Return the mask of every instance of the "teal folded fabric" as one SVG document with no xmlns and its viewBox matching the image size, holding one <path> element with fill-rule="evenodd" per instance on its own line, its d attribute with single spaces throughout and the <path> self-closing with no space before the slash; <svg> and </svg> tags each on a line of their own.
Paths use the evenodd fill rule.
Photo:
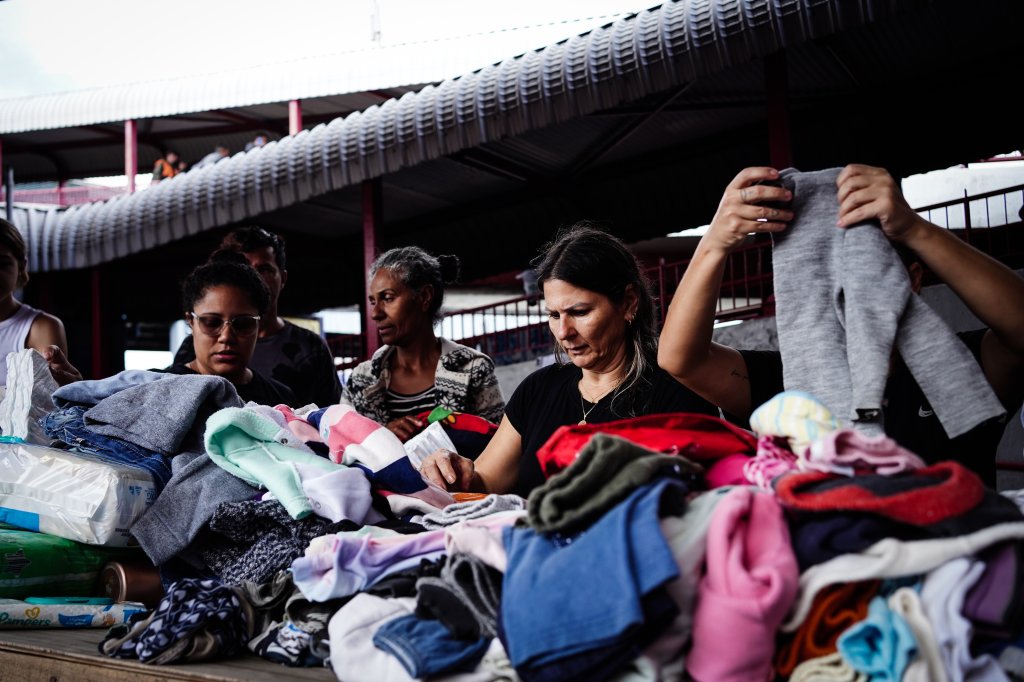
<svg viewBox="0 0 1024 682">
<path fill-rule="evenodd" d="M 274 494 L 292 517 L 298 519 L 310 515 L 312 508 L 302 488 L 302 479 L 294 464 L 308 465 L 326 471 L 333 471 L 342 466 L 314 454 L 285 445 L 274 439 L 282 430 L 276 422 L 251 410 L 231 407 L 215 412 L 207 422 L 204 438 L 206 449 L 212 461 L 233 475 L 257 487 L 264 487 Z"/>
<path fill-rule="evenodd" d="M 917 642 L 905 620 L 898 614 L 889 609 L 886 599 L 877 595 L 870 603 L 867 618 L 844 631 L 837 641 L 837 648 L 844 661 L 857 672 L 865 674 L 873 681 L 888 682 L 900 682 L 908 665 L 917 654 Z"/>
</svg>

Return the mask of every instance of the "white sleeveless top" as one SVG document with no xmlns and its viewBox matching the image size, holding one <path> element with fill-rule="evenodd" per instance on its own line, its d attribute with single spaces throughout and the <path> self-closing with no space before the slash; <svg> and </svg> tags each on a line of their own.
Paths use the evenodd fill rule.
<svg viewBox="0 0 1024 682">
<path fill-rule="evenodd" d="M 9 353 L 24 349 L 27 337 L 33 322 L 40 311 L 24 303 L 23 302 L 16 312 L 9 318 L 0 322 L 0 385 L 7 385 L 7 367 L 6 358 Z"/>
</svg>

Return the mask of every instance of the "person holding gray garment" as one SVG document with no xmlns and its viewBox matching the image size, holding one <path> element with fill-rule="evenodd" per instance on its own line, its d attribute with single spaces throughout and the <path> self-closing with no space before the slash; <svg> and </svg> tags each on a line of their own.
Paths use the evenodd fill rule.
<svg viewBox="0 0 1024 682">
<path fill-rule="evenodd" d="M 719 288 L 729 255 L 753 232 L 781 233 L 798 217 L 790 204 L 794 192 L 780 185 L 780 171 L 763 166 L 742 170 L 727 187 L 709 229 L 701 241 L 671 303 L 661 335 L 658 360 L 662 368 L 735 419 L 743 423 L 755 408 L 783 389 L 784 366 L 779 351 L 738 351 L 711 341 Z M 817 226 L 821 229 L 845 229 L 873 219 L 901 256 L 915 294 L 920 290 L 924 265 L 951 288 L 987 328 L 958 334 L 980 367 L 984 379 L 1008 415 L 1021 405 L 1024 387 L 1024 278 L 964 242 L 950 232 L 921 218 L 908 206 L 892 176 L 885 169 L 851 164 L 835 177 L 838 224 Z M 888 365 L 882 403 L 885 433 L 929 462 L 953 458 L 979 474 L 989 485 L 995 482 L 995 452 L 1007 421 L 1005 416 L 984 420 L 960 435 L 949 436 L 901 354 L 894 352 Z M 822 355 L 822 350 L 809 343 L 806 352 L 827 372 L 829 362 L 844 363 L 847 358 Z M 966 403 L 969 390 L 985 394 L 986 386 L 958 386 Z M 930 360 L 914 357 L 909 364 Z M 776 267 L 788 267 L 785 258 Z M 784 333 L 780 316 L 780 341 Z"/>
<path fill-rule="evenodd" d="M 895 249 L 872 221 L 849 225 L 847 229 L 820 229 L 838 223 L 837 181 L 840 167 L 811 172 L 786 169 L 780 173 L 780 183 L 794 195 L 790 206 L 796 216 L 785 231 L 773 235 L 773 278 L 784 386 L 806 390 L 831 408 L 839 419 L 852 423 L 864 436 L 884 435 L 884 392 L 894 348 L 913 375 L 946 433 L 954 438 L 1005 412 L 984 378 L 974 357 L 930 306 L 913 294 L 908 274 Z M 822 362 L 822 358 L 846 358 L 846 362 Z"/>
</svg>

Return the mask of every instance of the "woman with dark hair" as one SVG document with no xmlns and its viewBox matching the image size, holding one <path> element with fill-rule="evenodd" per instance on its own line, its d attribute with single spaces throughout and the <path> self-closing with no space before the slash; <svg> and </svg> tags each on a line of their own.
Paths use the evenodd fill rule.
<svg viewBox="0 0 1024 682">
<path fill-rule="evenodd" d="M 405 442 L 427 425 L 414 416 L 439 405 L 498 423 L 505 408 L 491 359 L 475 350 L 435 335 L 434 325 L 438 322 L 446 285 L 455 281 L 459 273 L 459 261 L 454 255 L 434 257 L 417 247 L 403 247 L 390 250 L 378 257 L 369 270 L 369 311 L 384 345 L 371 358 L 354 369 L 343 391 L 342 402 L 351 405 L 360 413 L 384 425 Z"/>
<path fill-rule="evenodd" d="M 602 422 L 655 413 L 684 412 L 717 415 L 717 410 L 656 366 L 657 342 L 654 298 L 634 256 L 619 239 L 582 222 L 569 229 L 546 248 L 536 267 L 555 341 L 556 364 L 535 371 L 520 384 L 508 403 L 504 418 L 486 449 L 475 462 L 443 450 L 431 454 L 424 460 L 420 471 L 436 484 L 453 489 L 494 493 L 513 492 L 525 497 L 545 480 L 535 454 L 559 426 Z"/>
<path fill-rule="evenodd" d="M 268 309 L 270 293 L 259 274 L 250 266 L 243 255 L 233 251 L 221 251 L 214 254 L 206 264 L 196 267 L 184 281 L 182 290 L 185 318 L 192 331 L 196 357 L 189 362 L 173 364 L 161 371 L 176 374 L 196 374 L 220 376 L 232 381 L 241 399 L 267 405 L 286 404 L 297 407 L 295 397 L 287 386 L 248 367 L 255 346 L 260 318 Z"/>
<path fill-rule="evenodd" d="M 288 281 L 286 244 L 283 236 L 256 226 L 244 226 L 231 231 L 222 240 L 217 251 L 226 250 L 240 252 L 263 280 L 270 294 L 268 307 L 261 317 L 255 346 L 249 367 L 288 386 L 295 395 L 298 405 L 313 403 L 321 407 L 336 404 L 340 401 L 341 388 L 335 368 L 333 356 L 320 334 L 291 323 L 279 314 L 279 298 Z M 185 364 L 196 358 L 191 335 L 185 337 L 175 355 L 174 363 Z"/>
<path fill-rule="evenodd" d="M 25 242 L 20 232 L 8 221 L 0 219 L 0 385 L 7 385 L 7 365 L 5 359 L 8 354 L 27 348 L 33 348 L 40 352 L 49 364 L 51 373 L 58 384 L 63 385 L 82 379 L 81 373 L 67 360 L 67 340 L 63 323 L 59 318 L 17 300 L 14 296 L 14 291 L 25 286 L 29 280 Z"/>
</svg>

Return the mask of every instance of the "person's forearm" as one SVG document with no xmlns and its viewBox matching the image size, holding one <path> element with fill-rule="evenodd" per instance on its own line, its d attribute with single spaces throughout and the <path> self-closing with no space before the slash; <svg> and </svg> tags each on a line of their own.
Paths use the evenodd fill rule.
<svg viewBox="0 0 1024 682">
<path fill-rule="evenodd" d="M 494 449 L 489 451 L 490 444 L 475 462 L 473 479 L 468 488 L 470 492 L 481 492 L 489 494 L 504 494 L 510 492 L 515 486 L 519 476 L 519 457 L 507 457 L 508 453 L 501 448 Z"/>
<path fill-rule="evenodd" d="M 659 342 L 658 361 L 660 366 L 673 376 L 683 377 L 707 360 L 711 347 L 715 316 L 721 283 L 728 257 L 728 253 L 722 249 L 708 246 L 703 239 L 699 244 L 674 295 L 668 310 Z"/>
<path fill-rule="evenodd" d="M 938 278 L 949 286 L 967 306 L 999 339 L 1009 349 L 1024 354 L 1024 279 L 1004 265 L 967 244 L 945 229 L 920 218 L 902 240 L 905 245 L 916 253 Z"/>
</svg>

